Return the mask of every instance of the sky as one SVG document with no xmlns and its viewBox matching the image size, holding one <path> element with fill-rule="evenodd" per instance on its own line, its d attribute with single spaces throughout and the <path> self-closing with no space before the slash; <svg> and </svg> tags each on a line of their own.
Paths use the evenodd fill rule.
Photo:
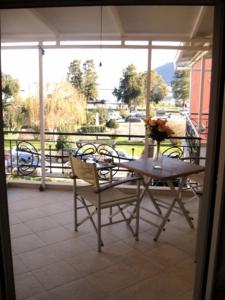
<svg viewBox="0 0 225 300">
<path fill-rule="evenodd" d="M 81 59 L 81 64 L 88 59 L 92 59 L 94 60 L 98 77 L 99 90 L 99 94 L 98 98 L 113 101 L 116 99 L 112 96 L 112 90 L 116 87 L 118 87 L 120 77 L 122 76 L 122 70 L 132 63 L 136 66 L 138 71 L 147 71 L 147 50 L 143 49 L 85 49 L 49 49 L 45 50 L 45 54 L 43 60 L 43 65 L 44 83 L 46 84 L 52 82 L 60 82 L 65 80 L 69 65 L 75 59 Z M 19 80 L 21 89 L 21 94 L 25 96 L 29 96 L 37 89 L 38 81 L 38 50 L 22 50 L 2 50 L 1 54 L 2 66 L 2 70 L 3 72 L 11 75 Z M 176 50 L 152 50 L 152 69 L 169 62 L 173 62 L 176 54 Z M 99 62 L 102 61 L 102 67 L 99 67 Z"/>
</svg>

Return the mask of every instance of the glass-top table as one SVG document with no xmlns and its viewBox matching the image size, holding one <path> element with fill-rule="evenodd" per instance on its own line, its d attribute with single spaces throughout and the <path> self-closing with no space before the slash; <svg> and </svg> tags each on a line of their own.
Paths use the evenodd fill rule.
<svg viewBox="0 0 225 300">
<path fill-rule="evenodd" d="M 192 229 L 194 227 L 192 219 L 189 215 L 189 213 L 186 209 L 182 200 L 182 190 L 185 185 L 188 176 L 194 174 L 202 172 L 205 170 L 205 167 L 199 165 L 195 165 L 181 160 L 172 158 L 164 157 L 163 160 L 161 169 L 154 169 L 154 160 L 151 158 L 147 158 L 126 162 L 120 162 L 118 165 L 123 168 L 136 173 L 143 177 L 143 184 L 144 188 L 140 197 L 142 200 L 146 192 L 147 193 L 155 208 L 155 211 L 150 210 L 142 207 L 143 209 L 151 214 L 158 216 L 162 221 L 158 224 L 157 224 L 148 219 L 141 217 L 140 218 L 149 223 L 157 227 L 158 229 L 154 237 L 154 240 L 157 241 L 162 231 L 165 230 L 165 225 L 168 220 L 170 215 L 172 211 L 180 213 L 184 216 L 187 222 Z M 153 192 L 149 188 L 152 178 L 167 183 L 173 196 L 173 200 L 169 203 L 161 200 L 154 197 Z M 179 180 L 176 180 L 177 186 L 174 185 L 174 180 L 179 178 Z M 162 207 L 165 208 L 165 213 L 162 212 Z"/>
</svg>

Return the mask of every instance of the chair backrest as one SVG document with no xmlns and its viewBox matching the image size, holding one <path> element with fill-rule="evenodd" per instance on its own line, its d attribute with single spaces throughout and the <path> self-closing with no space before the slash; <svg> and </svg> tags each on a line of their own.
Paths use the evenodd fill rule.
<svg viewBox="0 0 225 300">
<path fill-rule="evenodd" d="M 166 156 L 172 158 L 181 158 L 183 155 L 183 149 L 179 146 L 171 146 L 169 147 L 165 150 L 162 152 L 163 157 L 164 156 Z"/>
<path fill-rule="evenodd" d="M 71 155 L 70 158 L 72 171 L 74 176 L 79 178 L 90 184 L 94 185 L 95 187 L 99 188 L 99 184 L 98 175 L 95 163 L 89 163 L 85 162 L 78 158 Z"/>
</svg>

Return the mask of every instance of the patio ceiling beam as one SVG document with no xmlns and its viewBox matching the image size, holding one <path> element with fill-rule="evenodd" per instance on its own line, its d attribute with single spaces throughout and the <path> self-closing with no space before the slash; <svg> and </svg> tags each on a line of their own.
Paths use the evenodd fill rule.
<svg viewBox="0 0 225 300">
<path fill-rule="evenodd" d="M 119 14 L 118 9 L 116 6 L 108 6 L 110 7 L 106 7 L 112 16 L 115 24 L 120 35 L 123 36 L 124 34 L 124 30 L 122 22 Z"/>
<path fill-rule="evenodd" d="M 198 31 L 204 17 L 206 12 L 206 8 L 203 6 L 202 5 L 199 9 L 198 13 L 193 25 L 192 30 L 190 34 L 190 37 L 193 38 L 195 36 Z"/>
<path fill-rule="evenodd" d="M 188 50 L 203 51 L 207 51 L 211 50 L 211 46 L 205 46 L 207 47 L 199 46 L 164 46 L 160 45 L 156 46 L 152 46 L 140 45 L 141 46 L 135 45 L 127 45 L 123 44 L 119 45 L 72 45 L 46 45 L 42 44 L 43 49 L 69 49 L 78 48 L 82 49 L 86 48 L 93 49 L 100 49 L 98 48 L 107 49 L 116 49 L 120 48 L 135 49 L 147 49 L 152 48 L 150 49 L 167 50 Z M 24 46 L 26 45 L 18 46 L 6 46 L 2 45 L 1 49 L 4 50 L 26 49 L 38 49 L 38 47 L 36 46 Z"/>
<path fill-rule="evenodd" d="M 59 32 L 56 27 L 51 24 L 53 23 L 50 23 L 48 19 L 47 19 L 41 14 L 40 13 L 38 9 L 32 8 L 33 9 L 29 9 L 29 11 L 32 15 L 34 17 L 37 19 L 44 25 L 53 33 L 56 38 L 57 40 L 59 36 Z"/>
</svg>

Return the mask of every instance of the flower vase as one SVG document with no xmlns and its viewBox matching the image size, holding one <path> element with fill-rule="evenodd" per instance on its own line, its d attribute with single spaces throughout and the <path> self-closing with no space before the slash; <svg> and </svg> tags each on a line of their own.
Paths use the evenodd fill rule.
<svg viewBox="0 0 225 300">
<path fill-rule="evenodd" d="M 156 141 L 157 145 L 156 143 L 156 148 L 155 150 L 157 151 L 154 151 L 153 162 L 153 168 L 156 169 L 162 169 L 162 156 L 160 154 L 160 141 Z"/>
</svg>

